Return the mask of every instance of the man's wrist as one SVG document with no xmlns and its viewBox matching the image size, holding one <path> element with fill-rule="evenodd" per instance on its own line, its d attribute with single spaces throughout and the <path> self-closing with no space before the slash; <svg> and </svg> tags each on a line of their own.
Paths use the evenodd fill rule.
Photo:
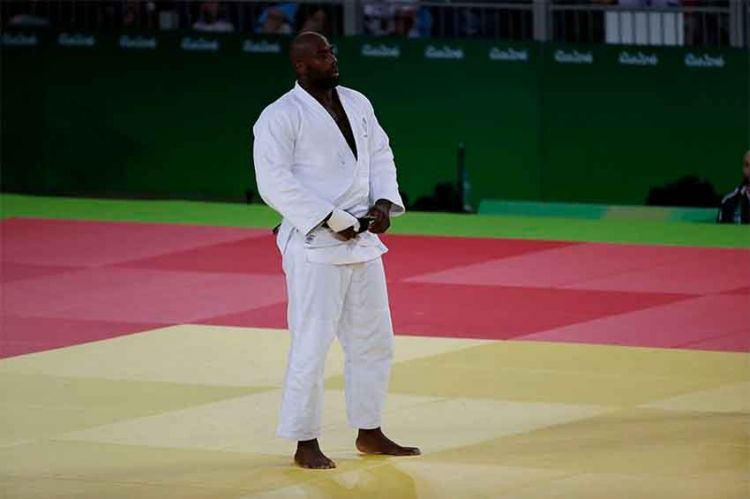
<svg viewBox="0 0 750 499">
<path fill-rule="evenodd" d="M 381 198 L 382 199 L 378 199 L 375 203 L 375 206 L 384 210 L 388 213 L 390 213 L 392 206 L 393 203 L 387 199 Z"/>
<path fill-rule="evenodd" d="M 334 209 L 329 215 L 325 223 L 329 228 L 335 232 L 340 232 L 348 228 L 353 227 L 355 231 L 359 230 L 359 223 L 358 219 L 344 210 Z"/>
</svg>

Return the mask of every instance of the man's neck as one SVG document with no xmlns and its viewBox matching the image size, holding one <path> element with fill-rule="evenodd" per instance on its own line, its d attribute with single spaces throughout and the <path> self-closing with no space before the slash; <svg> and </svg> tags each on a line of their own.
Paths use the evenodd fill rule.
<svg viewBox="0 0 750 499">
<path fill-rule="evenodd" d="M 322 89 L 311 85 L 307 82 L 299 81 L 300 86 L 318 101 L 325 106 L 330 106 L 333 102 L 333 89 Z"/>
</svg>

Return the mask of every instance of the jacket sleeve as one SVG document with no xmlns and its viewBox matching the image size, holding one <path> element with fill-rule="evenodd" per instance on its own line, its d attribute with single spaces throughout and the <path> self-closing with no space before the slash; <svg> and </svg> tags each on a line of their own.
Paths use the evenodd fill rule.
<svg viewBox="0 0 750 499">
<path fill-rule="evenodd" d="M 295 114 L 282 108 L 267 108 L 253 127 L 253 158 L 257 185 L 261 198 L 271 207 L 289 221 L 303 234 L 307 234 L 319 225 L 329 213 L 333 212 L 335 207 L 329 202 L 319 197 L 299 183 L 292 173 L 296 132 Z"/>
<path fill-rule="evenodd" d="M 395 163 L 388 136 L 378 122 L 372 107 L 368 101 L 368 108 L 370 116 L 369 148 L 370 152 L 370 205 L 380 199 L 386 199 L 392 203 L 391 216 L 399 216 L 405 212 L 405 207 L 399 192 Z"/>
</svg>

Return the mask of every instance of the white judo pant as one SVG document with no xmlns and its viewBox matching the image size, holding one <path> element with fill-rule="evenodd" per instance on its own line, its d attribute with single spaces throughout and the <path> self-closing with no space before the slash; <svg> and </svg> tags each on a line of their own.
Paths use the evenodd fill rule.
<svg viewBox="0 0 750 499">
<path fill-rule="evenodd" d="M 281 437 L 297 441 L 317 438 L 320 434 L 323 396 L 324 365 L 328 351 L 334 337 L 338 337 L 344 352 L 345 397 L 349 424 L 354 428 L 372 429 L 380 426 L 393 353 L 393 334 L 383 265 L 380 257 L 363 263 L 338 265 L 307 262 L 301 237 L 291 237 L 283 256 L 283 265 L 286 278 L 288 297 L 288 323 L 291 336 L 291 342 L 277 434 Z"/>
</svg>

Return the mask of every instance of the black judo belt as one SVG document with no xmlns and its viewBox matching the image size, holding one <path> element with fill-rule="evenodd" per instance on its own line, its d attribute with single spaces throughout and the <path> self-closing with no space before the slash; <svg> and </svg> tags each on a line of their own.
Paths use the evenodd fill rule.
<svg viewBox="0 0 750 499">
<path fill-rule="evenodd" d="M 365 216 L 366 217 L 361 217 L 357 219 L 359 223 L 359 230 L 356 231 L 357 234 L 363 233 L 369 229 L 369 224 L 373 221 L 373 217 Z M 277 224 L 272 230 L 273 235 L 277 235 L 280 228 L 281 224 Z"/>
</svg>

